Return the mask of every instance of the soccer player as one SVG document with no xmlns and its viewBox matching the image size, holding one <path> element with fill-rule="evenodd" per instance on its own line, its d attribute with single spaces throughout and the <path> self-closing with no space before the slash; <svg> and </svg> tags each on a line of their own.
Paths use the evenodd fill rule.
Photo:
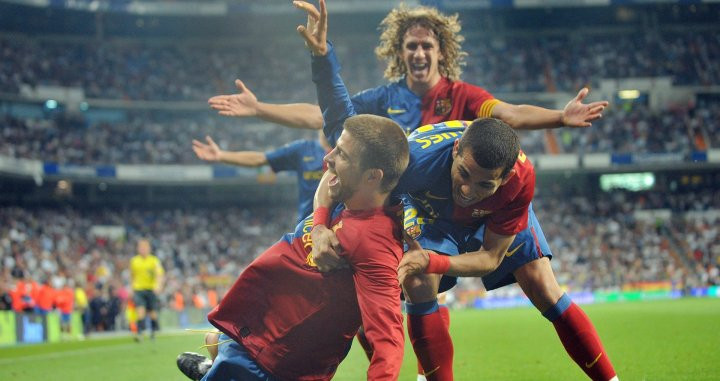
<svg viewBox="0 0 720 381">
<path fill-rule="evenodd" d="M 268 164 L 274 172 L 287 171 L 292 171 L 296 172 L 298 187 L 298 222 L 312 213 L 313 199 L 318 184 L 323 174 L 323 156 L 330 151 L 330 147 L 321 130 L 317 140 L 297 140 L 275 150 L 263 152 L 257 151 L 222 151 L 210 136 L 206 136 L 207 144 L 193 139 L 193 149 L 198 158 L 206 161 L 223 163 L 247 167 L 257 167 Z"/>
<path fill-rule="evenodd" d="M 531 301 L 555 327 L 561 341 L 572 358 L 591 379 L 605 381 L 618 378 L 589 318 L 558 286 L 548 260 L 552 255 L 530 204 L 534 192 L 535 176 L 533 166 L 520 150 L 517 136 L 507 124 L 498 119 L 482 118 L 470 123 L 459 121 L 423 126 L 410 135 L 410 164 L 394 192 L 402 195 L 406 203 L 405 229 L 418 240 L 421 247 L 411 247 L 397 270 L 408 302 L 408 326 L 412 344 L 429 380 L 451 380 L 453 350 L 451 340 L 438 309 L 437 293 L 453 286 L 457 276 L 482 276 L 487 289 L 491 290 L 517 281 Z M 356 112 L 339 74 L 339 65 L 326 40 L 327 16 L 324 1 L 320 0 L 320 12 L 306 2 L 294 2 L 309 13 L 308 26 L 298 28 L 313 53 L 313 76 L 325 122 L 325 132 L 331 144 L 341 131 L 343 120 Z M 333 267 L 338 260 L 333 253 L 342 247 L 333 241 L 331 232 L 318 225 L 310 234 L 316 246 L 314 261 L 324 267 Z"/>
<path fill-rule="evenodd" d="M 218 306 L 208 316 L 209 321 L 221 331 L 217 355 L 203 380 L 239 379 L 244 380 L 304 379 L 325 380 L 332 378 L 341 360 L 346 356 L 353 337 L 362 323 L 374 350 L 368 371 L 368 380 L 397 380 L 402 361 L 404 338 L 399 296 L 401 292 L 396 270 L 403 252 L 401 228 L 399 224 L 399 205 L 389 205 L 389 195 L 408 163 L 408 144 L 403 130 L 389 119 L 370 115 L 357 115 L 344 121 L 344 129 L 335 147 L 324 159 L 328 168 L 318 195 L 324 193 L 344 206 L 334 213 L 330 226 L 345 249 L 340 255 L 350 268 L 330 273 L 322 273 L 311 259 L 313 247 L 310 235 L 313 224 L 326 224 L 328 211 L 318 211 L 300 223 L 295 230 L 262 254 L 244 270 Z M 187 371 L 184 359 L 189 356 L 180 355 L 177 362 L 185 374 L 198 376 L 198 372 Z"/>
<path fill-rule="evenodd" d="M 588 89 L 583 89 L 561 110 L 552 110 L 529 105 L 515 105 L 498 100 L 483 88 L 459 80 L 464 59 L 467 54 L 460 49 L 463 38 L 457 15 L 447 16 L 430 7 L 409 8 L 401 6 L 392 10 L 381 23 L 380 45 L 376 49 L 376 55 L 387 63 L 385 76 L 391 83 L 360 92 L 351 98 L 355 111 L 359 114 L 373 114 L 388 117 L 403 127 L 408 133 L 423 125 L 452 120 L 472 120 L 479 117 L 493 117 L 503 120 L 515 129 L 536 129 L 566 126 L 573 127 L 589 127 L 592 121 L 601 117 L 601 113 L 608 103 L 604 101 L 587 104 L 581 103 L 588 93 Z M 238 94 L 213 96 L 208 104 L 222 115 L 240 117 L 254 117 L 296 128 L 322 129 L 323 123 L 320 107 L 310 104 L 272 104 L 258 101 L 255 95 L 240 80 L 236 80 Z"/>
<path fill-rule="evenodd" d="M 159 303 L 158 294 L 161 290 L 163 282 L 164 270 L 160 261 L 157 257 L 151 254 L 151 245 L 149 239 L 140 239 L 137 243 L 137 255 L 131 258 L 130 265 L 130 270 L 133 293 L 133 301 L 136 307 L 137 319 L 137 332 L 134 338 L 138 343 L 142 340 L 146 322 L 146 313 L 149 315 L 151 323 L 151 332 L 150 337 L 154 338 L 155 333 L 159 330 L 158 317 Z"/>
</svg>

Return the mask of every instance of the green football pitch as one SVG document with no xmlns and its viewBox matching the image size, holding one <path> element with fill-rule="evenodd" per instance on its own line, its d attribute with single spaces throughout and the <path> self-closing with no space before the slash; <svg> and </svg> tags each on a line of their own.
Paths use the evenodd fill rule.
<svg viewBox="0 0 720 381">
<path fill-rule="evenodd" d="M 599 332 L 621 380 L 720 380 L 720 299 L 680 299 L 667 301 L 635 302 L 584 306 Z M 455 347 L 455 374 L 457 380 L 582 380 L 584 375 L 565 353 L 551 325 L 532 308 L 499 310 L 465 310 L 451 311 L 451 330 Z M 185 333 L 167 334 L 158 337 L 155 341 L 133 342 L 129 336 L 52 344 L 30 345 L 0 348 L 0 380 L 186 380 L 175 367 L 175 356 L 182 351 L 198 351 L 203 334 Z M 358 345 L 354 344 L 350 353 L 336 374 L 336 380 L 364 380 L 367 361 Z M 408 341 L 400 380 L 415 380 L 415 361 Z"/>
</svg>

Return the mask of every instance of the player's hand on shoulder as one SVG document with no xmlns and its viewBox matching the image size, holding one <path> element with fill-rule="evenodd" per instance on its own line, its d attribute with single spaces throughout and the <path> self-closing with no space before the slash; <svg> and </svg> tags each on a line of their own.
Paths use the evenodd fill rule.
<svg viewBox="0 0 720 381">
<path fill-rule="evenodd" d="M 325 0 L 319 0 L 320 11 L 311 3 L 304 1 L 293 1 L 293 4 L 296 8 L 304 10 L 307 14 L 307 26 L 299 25 L 297 28 L 298 33 L 302 36 L 305 41 L 306 45 L 315 56 L 323 56 L 327 54 L 327 12 Z"/>
<path fill-rule="evenodd" d="M 339 256 L 342 250 L 339 240 L 333 231 L 322 225 L 316 225 L 311 232 L 311 236 L 313 247 L 311 254 L 314 262 L 320 272 L 327 272 L 340 269 L 348 268 L 350 266 L 345 259 Z"/>
</svg>

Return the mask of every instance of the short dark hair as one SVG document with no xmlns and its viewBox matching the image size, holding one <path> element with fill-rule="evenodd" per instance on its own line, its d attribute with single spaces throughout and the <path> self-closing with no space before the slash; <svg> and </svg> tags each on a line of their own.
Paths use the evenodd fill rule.
<svg viewBox="0 0 720 381">
<path fill-rule="evenodd" d="M 491 118 L 481 118 L 473 121 L 470 126 L 466 129 L 460 141 L 458 148 L 458 153 L 462 153 L 465 148 L 471 148 L 473 158 L 478 165 L 483 168 L 492 170 L 502 168 L 502 177 L 508 174 L 515 164 L 518 157 L 520 148 L 519 139 L 516 132 L 507 124 L 499 119 Z"/>
<path fill-rule="evenodd" d="M 406 135 L 401 127 L 391 119 L 369 114 L 351 116 L 344 123 L 344 129 L 356 139 L 360 146 L 360 166 L 361 170 L 374 169 L 380 169 L 384 172 L 381 187 L 382 192 L 390 192 L 395 186 L 408 165 L 409 157 L 409 149 Z"/>
</svg>

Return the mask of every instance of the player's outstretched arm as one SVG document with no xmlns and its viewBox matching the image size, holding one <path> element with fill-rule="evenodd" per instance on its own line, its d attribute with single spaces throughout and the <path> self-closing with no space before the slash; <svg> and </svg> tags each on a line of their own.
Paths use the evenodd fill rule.
<svg viewBox="0 0 720 381">
<path fill-rule="evenodd" d="M 235 84 L 239 93 L 227 95 L 218 95 L 211 97 L 208 101 L 209 106 L 213 109 L 218 111 L 220 115 L 240 118 L 247 117 L 256 117 L 263 120 L 293 128 L 310 129 L 321 129 L 323 124 L 320 108 L 316 105 L 307 103 L 281 104 L 274 104 L 259 102 L 254 94 L 240 79 L 236 79 Z"/>
<path fill-rule="evenodd" d="M 446 274 L 454 276 L 473 277 L 483 276 L 495 270 L 500 264 L 509 247 L 515 238 L 515 235 L 506 235 L 498 234 L 486 229 L 483 246 L 477 251 L 469 252 L 454 256 L 448 256 L 425 250 L 414 240 L 408 241 L 408 237 L 406 237 L 409 249 L 404 255 L 398 268 L 398 279 L 402 285 L 406 278 L 413 275 L 428 273 Z"/>
<path fill-rule="evenodd" d="M 563 110 L 553 110 L 531 105 L 517 105 L 501 102 L 496 105 L 492 112 L 492 116 L 502 120 L 515 129 L 536 129 L 555 128 L 564 126 L 571 127 L 590 127 L 592 122 L 602 117 L 602 111 L 610 104 L 606 101 L 599 101 L 586 104 L 583 101 L 589 93 L 589 89 L 584 88 L 579 91 L 576 97 L 569 101 Z"/>
<path fill-rule="evenodd" d="M 228 164 L 249 167 L 256 167 L 268 164 L 267 158 L 264 152 L 252 151 L 222 151 L 210 136 L 206 136 L 207 145 L 197 140 L 193 140 L 193 150 L 199 159 L 211 162 L 220 162 Z"/>
</svg>

